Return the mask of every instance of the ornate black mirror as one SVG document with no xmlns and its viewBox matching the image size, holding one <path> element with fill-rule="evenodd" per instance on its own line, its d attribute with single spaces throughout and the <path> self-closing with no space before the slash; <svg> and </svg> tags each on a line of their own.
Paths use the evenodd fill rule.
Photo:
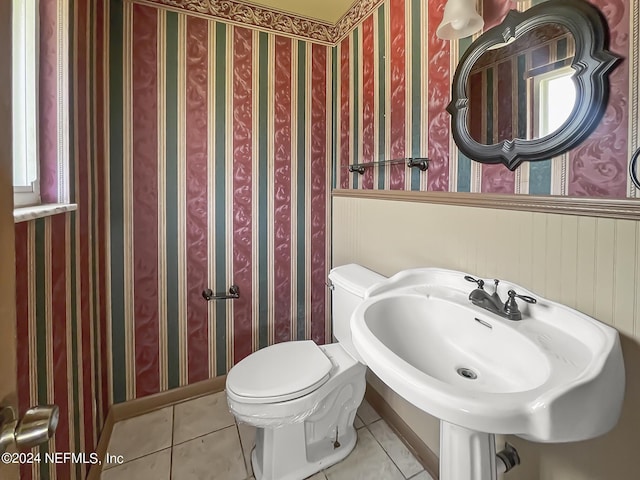
<svg viewBox="0 0 640 480">
<path fill-rule="evenodd" d="M 459 150 L 471 159 L 484 163 L 503 163 L 512 171 L 523 161 L 544 160 L 568 151 L 584 140 L 595 128 L 603 115 L 608 97 L 608 75 L 620 58 L 608 51 L 608 30 L 604 19 L 595 7 L 583 0 L 549 0 L 523 12 L 511 11 L 501 24 L 487 31 L 474 41 L 464 54 L 456 70 L 452 87 L 452 99 L 447 108 L 452 117 L 452 133 Z"/>
</svg>

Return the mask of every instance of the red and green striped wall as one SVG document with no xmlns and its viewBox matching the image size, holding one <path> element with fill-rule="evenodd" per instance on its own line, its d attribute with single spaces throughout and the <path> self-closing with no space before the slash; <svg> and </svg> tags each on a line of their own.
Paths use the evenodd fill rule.
<svg viewBox="0 0 640 480">
<path fill-rule="evenodd" d="M 280 341 L 310 338 L 321 344 L 329 339 L 328 300 L 325 283 L 329 261 L 329 201 L 331 162 L 332 60 L 330 47 L 142 4 L 111 2 L 109 89 L 110 101 L 108 179 L 110 332 L 111 396 L 116 403 L 226 373 L 233 364 L 261 347 Z M 200 294 L 204 288 L 226 292 L 232 283 L 241 287 L 239 300 L 206 303 Z"/>
<path fill-rule="evenodd" d="M 96 418 L 93 410 L 95 385 L 94 326 L 83 311 L 82 287 L 77 232 L 77 216 L 74 212 L 16 224 L 16 259 L 18 304 L 17 315 L 19 403 L 21 414 L 30 406 L 38 404 L 57 404 L 60 409 L 60 420 L 55 436 L 49 443 L 38 448 L 40 453 L 93 451 L 96 440 Z M 22 478 L 83 478 L 81 465 L 43 463 L 21 466 Z"/>
<path fill-rule="evenodd" d="M 448 152 L 449 130 L 444 98 L 432 97 L 429 92 L 440 91 L 445 92 L 448 87 L 448 42 L 435 41 L 438 45 L 437 49 L 431 47 L 434 41 L 425 25 L 431 21 L 425 3 L 418 0 L 386 0 L 348 35 L 338 43 L 334 51 L 336 58 L 336 126 L 334 135 L 336 139 L 336 187 L 343 188 L 422 190 L 444 190 L 448 184 Z M 385 165 L 366 170 L 364 175 L 349 173 L 348 165 L 357 163 L 412 157 L 431 157 L 429 171 L 408 170 L 402 165 Z"/>
</svg>

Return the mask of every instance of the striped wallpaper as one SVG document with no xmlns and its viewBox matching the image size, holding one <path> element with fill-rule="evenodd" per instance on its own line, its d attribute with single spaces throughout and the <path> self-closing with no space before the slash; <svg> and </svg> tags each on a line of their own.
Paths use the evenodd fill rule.
<svg viewBox="0 0 640 480">
<path fill-rule="evenodd" d="M 54 437 L 48 444 L 39 447 L 39 452 L 93 452 L 106 414 L 106 365 L 103 361 L 106 311 L 104 237 L 104 172 L 99 151 L 103 150 L 104 136 L 98 126 L 102 123 L 103 97 L 96 94 L 103 89 L 103 66 L 97 54 L 104 44 L 104 1 L 42 0 L 40 4 L 40 131 L 41 189 L 43 200 L 49 202 L 70 200 L 78 204 L 77 211 L 16 224 L 16 264 L 18 391 L 20 415 L 32 405 L 54 403 L 60 407 L 60 422 Z M 21 479 L 79 479 L 85 477 L 86 467 L 80 463 L 43 463 L 21 464 Z"/>
<path fill-rule="evenodd" d="M 328 298 L 324 284 L 329 263 L 328 225 L 331 156 L 332 54 L 329 47 L 137 3 L 113 1 L 110 7 L 110 100 L 108 180 L 110 279 L 110 383 L 113 402 L 121 402 L 225 373 L 235 363 L 260 347 L 286 340 L 311 338 L 320 344 L 329 338 Z M 223 293 L 234 283 L 240 287 L 239 300 L 206 303 L 200 293 L 208 287 Z"/>
<path fill-rule="evenodd" d="M 449 101 L 451 84 L 458 60 L 471 42 L 470 38 L 454 42 L 440 40 L 435 35 L 445 2 L 425 2 L 418 0 L 386 0 L 347 36 L 338 43 L 336 55 L 337 104 L 336 109 L 336 188 L 385 189 L 567 195 L 622 198 L 636 195 L 627 174 L 628 162 L 633 151 L 627 140 L 632 121 L 628 112 L 630 76 L 629 61 L 621 61 L 610 77 L 610 94 L 609 105 L 598 127 L 587 140 L 570 152 L 551 160 L 524 163 L 513 173 L 502 165 L 483 165 L 472 161 L 459 153 L 450 134 L 450 118 L 445 109 Z M 622 0 L 592 0 L 607 19 L 610 31 L 610 49 L 624 58 L 638 58 L 630 40 L 630 7 Z M 411 156 L 429 156 L 429 171 L 422 172 L 395 165 L 367 169 L 364 175 L 347 172 L 348 164 Z M 479 8 L 485 19 L 485 30 L 500 23 L 510 8 L 526 9 L 541 0 L 513 3 L 495 0 L 483 0 Z"/>
<path fill-rule="evenodd" d="M 328 299 L 324 283 L 330 261 L 330 192 L 332 187 L 487 192 L 548 193 L 618 197 L 637 195 L 626 180 L 626 162 L 637 136 L 628 100 L 638 85 L 630 89 L 630 62 L 623 61 L 611 76 L 611 100 L 602 123 L 585 143 L 558 159 L 522 165 L 515 173 L 499 165 L 482 166 L 459 155 L 451 137 L 446 108 L 454 65 L 471 40 L 444 43 L 433 34 L 442 16 L 443 5 L 415 0 L 362 1 L 369 13 L 333 46 L 241 26 L 131 0 L 41 0 L 41 75 L 40 93 L 43 196 L 48 200 L 70 199 L 78 204 L 77 212 L 16 224 L 18 307 L 18 323 L 19 403 L 22 411 L 32 404 L 54 402 L 61 406 L 61 425 L 48 450 L 92 451 L 109 405 L 225 373 L 236 362 L 258 348 L 283 340 L 311 338 L 320 343 L 329 340 Z M 629 35 L 631 13 L 622 0 L 595 0 L 610 24 L 612 50 L 624 57 L 638 58 Z M 346 164 L 407 156 L 427 156 L 432 160 L 427 173 L 398 166 L 379 167 L 359 176 L 347 173 Z M 23 478 L 82 478 L 83 466 L 22 466 Z M 204 288 L 225 292 L 232 283 L 240 285 L 241 299 L 207 304 L 199 295 Z M 488 28 L 502 19 L 511 3 L 485 0 L 482 9 Z M 56 26 L 69 18 L 67 44 Z M 72 181 L 67 189 L 59 180 L 67 170 Z"/>
<path fill-rule="evenodd" d="M 445 109 L 449 99 L 450 79 L 450 44 L 439 39 L 433 34 L 442 17 L 444 5 L 416 0 L 387 0 L 336 46 L 337 105 L 336 138 L 336 187 L 343 188 L 422 190 L 448 190 L 450 181 L 449 150 L 450 139 L 448 114 Z M 349 164 L 408 157 L 430 157 L 429 171 L 424 172 L 399 165 L 385 165 L 366 170 L 364 175 L 349 173 L 347 168 Z"/>
</svg>

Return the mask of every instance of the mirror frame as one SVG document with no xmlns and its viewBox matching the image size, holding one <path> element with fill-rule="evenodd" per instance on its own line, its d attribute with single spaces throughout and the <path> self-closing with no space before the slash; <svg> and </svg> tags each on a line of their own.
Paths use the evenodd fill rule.
<svg viewBox="0 0 640 480">
<path fill-rule="evenodd" d="M 452 135 L 460 151 L 472 160 L 489 164 L 502 163 L 513 172 L 523 161 L 545 160 L 561 154 L 575 147 L 590 135 L 602 118 L 607 104 L 609 89 L 608 75 L 622 58 L 608 51 L 608 25 L 599 10 L 584 0 L 549 0 L 522 12 L 511 10 L 502 23 L 488 30 L 473 42 L 463 55 L 455 72 L 452 87 L 452 99 L 446 109 L 452 115 L 451 123 Z M 568 119 L 558 130 L 538 139 L 521 139 L 505 140 L 497 144 L 483 145 L 471 137 L 468 125 L 469 110 L 466 86 L 473 65 L 490 47 L 520 36 L 546 23 L 557 23 L 566 27 L 575 37 L 575 54 L 571 67 L 576 71 L 572 78 L 576 84 L 576 104 Z"/>
</svg>

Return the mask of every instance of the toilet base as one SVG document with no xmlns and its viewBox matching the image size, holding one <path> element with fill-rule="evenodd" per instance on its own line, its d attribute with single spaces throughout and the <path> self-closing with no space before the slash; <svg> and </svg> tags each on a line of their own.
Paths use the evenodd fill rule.
<svg viewBox="0 0 640 480">
<path fill-rule="evenodd" d="M 302 480 L 344 459 L 353 449 L 356 443 L 357 435 L 353 425 L 357 410 L 364 396 L 366 367 L 354 359 L 338 344 L 320 346 L 333 365 L 330 378 L 316 390 L 307 395 L 289 401 L 273 403 L 244 403 L 230 399 L 229 404 L 236 418 L 256 427 L 256 445 L 251 457 L 256 480 Z M 339 444 L 335 449 L 336 437 Z"/>
<path fill-rule="evenodd" d="M 338 439 L 340 446 L 335 449 L 333 441 L 326 440 L 307 447 L 309 458 L 305 454 L 304 442 L 292 444 L 302 447 L 300 452 L 289 449 L 285 452 L 265 451 L 264 444 L 273 446 L 281 444 L 293 445 L 288 442 L 282 443 L 283 437 L 297 437 L 301 432 L 294 432 L 300 428 L 304 431 L 304 423 L 299 423 L 286 428 L 272 429 L 263 429 L 259 428 L 257 432 L 256 445 L 251 454 L 251 461 L 255 480 L 302 480 L 343 460 L 349 455 L 356 445 L 357 435 L 354 426 L 349 426 L 344 434 L 339 434 Z M 264 438 L 263 442 L 260 442 L 260 435 L 267 437 L 279 436 L 278 441 L 273 438 Z"/>
</svg>

